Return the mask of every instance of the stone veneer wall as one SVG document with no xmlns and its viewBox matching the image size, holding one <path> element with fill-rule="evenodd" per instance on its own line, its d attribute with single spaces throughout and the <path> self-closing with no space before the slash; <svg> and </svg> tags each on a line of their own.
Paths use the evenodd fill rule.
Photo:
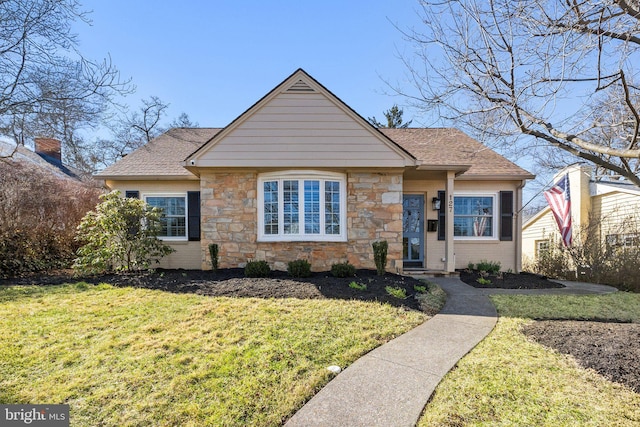
<svg viewBox="0 0 640 427">
<path fill-rule="evenodd" d="M 387 240 L 389 244 L 387 270 L 395 272 L 402 262 L 402 172 L 378 173 L 360 172 L 347 174 L 347 220 L 348 242 L 257 242 L 257 172 L 238 172 L 201 173 L 202 266 L 205 270 L 211 268 L 208 247 L 209 243 L 217 243 L 219 247 L 219 268 L 243 267 L 248 259 L 267 260 L 273 269 L 285 270 L 289 261 L 297 259 L 308 259 L 314 271 L 329 270 L 332 264 L 347 261 L 359 268 L 375 268 L 371 243 L 377 240 Z"/>
</svg>

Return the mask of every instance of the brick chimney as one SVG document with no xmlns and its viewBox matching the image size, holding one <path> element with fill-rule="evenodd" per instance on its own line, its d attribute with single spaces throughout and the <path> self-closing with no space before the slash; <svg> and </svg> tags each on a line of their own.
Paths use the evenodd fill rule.
<svg viewBox="0 0 640 427">
<path fill-rule="evenodd" d="M 52 138 L 37 137 L 39 138 L 34 138 L 35 147 L 35 151 L 37 154 L 44 155 L 48 156 L 56 160 L 61 163 L 61 144 L 59 140 Z"/>
</svg>

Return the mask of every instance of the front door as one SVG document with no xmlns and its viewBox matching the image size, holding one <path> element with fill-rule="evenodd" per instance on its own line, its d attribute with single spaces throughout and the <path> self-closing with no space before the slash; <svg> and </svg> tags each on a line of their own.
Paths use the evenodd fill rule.
<svg viewBox="0 0 640 427">
<path fill-rule="evenodd" d="M 423 267 L 424 257 L 424 195 L 403 195 L 403 264 L 405 268 L 417 267 L 419 268 Z"/>
</svg>

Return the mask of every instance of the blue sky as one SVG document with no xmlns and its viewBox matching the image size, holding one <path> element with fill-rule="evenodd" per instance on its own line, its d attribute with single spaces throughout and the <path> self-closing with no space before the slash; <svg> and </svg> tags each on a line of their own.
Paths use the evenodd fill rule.
<svg viewBox="0 0 640 427">
<path fill-rule="evenodd" d="M 383 113 L 396 103 L 403 108 L 405 121 L 413 120 L 412 126 L 437 126 L 450 125 L 422 115 L 408 106 L 404 98 L 393 95 L 385 80 L 408 91 L 411 87 L 405 82 L 406 68 L 398 54 L 410 57 L 413 48 L 398 29 L 420 28 L 421 23 L 417 11 L 420 6 L 418 0 L 356 0 L 294 1 L 218 0 L 204 1 L 184 0 L 180 3 L 161 0 L 83 0 L 82 4 L 92 22 L 90 26 L 80 22 L 75 27 L 79 39 L 81 52 L 88 58 L 99 60 L 109 55 L 124 77 L 130 77 L 138 90 L 123 101 L 134 109 L 139 108 L 141 99 L 156 96 L 170 105 L 165 123 L 185 112 L 202 127 L 224 127 L 297 69 L 304 69 L 362 116 L 383 120 Z M 526 191 L 529 199 L 535 192 L 530 183 Z M 520 165 L 529 169 L 528 159 L 521 159 Z"/>
<path fill-rule="evenodd" d="M 411 48 L 393 23 L 403 28 L 419 24 L 417 0 L 332 0 L 316 2 L 298 1 L 235 1 L 227 0 L 170 2 L 162 1 L 84 0 L 83 7 L 90 12 L 91 26 L 79 23 L 76 27 L 82 53 L 91 59 L 101 59 L 109 55 L 124 77 L 131 77 L 138 90 L 124 101 L 134 108 L 140 104 L 139 100 L 154 95 L 171 105 L 167 116 L 172 119 L 184 111 L 201 126 L 225 126 L 298 68 L 304 69 L 364 117 L 376 116 L 379 120 L 394 103 L 403 105 L 404 99 L 388 95 L 389 90 L 384 81 L 401 82 L 405 73 L 404 65 L 398 58 L 398 52 L 409 53 Z M 415 119 L 414 125 L 422 121 L 409 108 L 405 108 L 404 120 Z"/>
</svg>

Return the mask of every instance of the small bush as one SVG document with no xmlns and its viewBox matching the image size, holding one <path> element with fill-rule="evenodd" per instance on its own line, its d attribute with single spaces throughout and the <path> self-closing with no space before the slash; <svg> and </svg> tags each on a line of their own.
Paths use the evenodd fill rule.
<svg viewBox="0 0 640 427">
<path fill-rule="evenodd" d="M 218 260 L 219 246 L 214 243 L 210 243 L 208 247 L 210 255 L 211 261 L 212 271 L 215 273 L 218 269 Z"/>
<path fill-rule="evenodd" d="M 384 240 L 372 243 L 374 254 L 374 261 L 376 266 L 377 274 L 381 276 L 385 274 L 386 270 L 388 247 L 388 242 Z"/>
<path fill-rule="evenodd" d="M 490 279 L 488 279 L 480 277 L 476 281 L 480 284 L 484 286 L 490 285 L 492 283 Z"/>
<path fill-rule="evenodd" d="M 292 277 L 298 278 L 311 277 L 311 264 L 306 260 L 301 259 L 289 262 L 287 268 L 288 274 Z"/>
<path fill-rule="evenodd" d="M 470 272 L 471 271 L 475 270 L 475 264 L 473 262 L 469 262 L 467 266 L 467 268 Z"/>
<path fill-rule="evenodd" d="M 485 271 L 490 274 L 496 274 L 500 272 L 501 267 L 501 263 L 499 262 L 494 262 L 483 260 L 476 265 L 476 269 L 480 271 Z"/>
<path fill-rule="evenodd" d="M 427 292 L 427 287 L 425 286 L 413 285 L 414 291 L 415 291 L 419 293 L 423 293 Z"/>
<path fill-rule="evenodd" d="M 343 278 L 347 277 L 351 277 L 355 276 L 356 272 L 356 267 L 347 262 L 343 263 L 337 263 L 332 265 L 331 270 L 331 274 L 335 277 Z"/>
<path fill-rule="evenodd" d="M 247 262 L 244 272 L 246 277 L 255 278 L 265 277 L 269 277 L 271 273 L 271 269 L 266 261 L 262 260 L 263 261 L 253 261 L 251 260 Z"/>
<path fill-rule="evenodd" d="M 395 287 L 387 286 L 385 288 L 386 291 L 389 295 L 399 299 L 405 299 L 407 298 L 406 291 L 405 289 L 399 287 Z"/>
<path fill-rule="evenodd" d="M 353 289 L 359 290 L 362 291 L 367 289 L 367 285 L 366 284 L 358 283 L 354 281 L 352 281 L 348 286 Z"/>
</svg>

